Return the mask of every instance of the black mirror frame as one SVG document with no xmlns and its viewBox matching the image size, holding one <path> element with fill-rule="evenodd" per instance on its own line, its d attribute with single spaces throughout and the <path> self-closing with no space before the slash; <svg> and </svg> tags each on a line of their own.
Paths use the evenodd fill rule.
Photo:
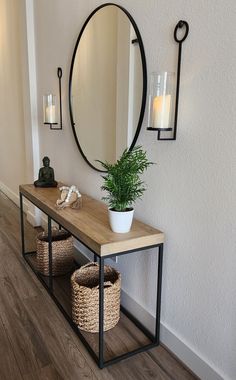
<svg viewBox="0 0 236 380">
<path fill-rule="evenodd" d="M 134 147 L 138 138 L 141 128 L 143 120 L 145 110 L 147 93 L 147 70 L 145 52 L 140 32 L 133 18 L 127 10 L 121 6 L 113 3 L 105 3 L 95 9 L 89 16 L 86 20 L 81 30 L 77 39 L 76 44 L 74 49 L 71 63 L 69 79 L 69 107 L 70 119 L 73 132 L 76 143 L 82 156 L 89 166 L 95 170 L 101 172 L 105 172 L 97 168 L 93 165 L 91 163 L 87 158 L 84 153 L 80 145 L 75 129 L 75 124 L 73 118 L 71 97 L 72 85 L 72 78 L 75 58 L 77 50 L 79 43 L 84 31 L 88 23 L 95 13 L 104 7 L 113 5 L 117 7 L 123 11 L 127 16 L 132 24 L 136 34 L 140 49 L 141 57 L 143 72 L 143 89 L 141 107 L 140 114 L 136 131 L 133 141 L 128 150 L 132 150 Z"/>
</svg>

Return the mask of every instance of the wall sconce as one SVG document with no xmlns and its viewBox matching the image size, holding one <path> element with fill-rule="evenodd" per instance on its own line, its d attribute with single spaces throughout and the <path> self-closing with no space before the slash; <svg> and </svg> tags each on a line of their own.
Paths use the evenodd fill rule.
<svg viewBox="0 0 236 380">
<path fill-rule="evenodd" d="M 59 82 L 59 99 L 60 119 L 60 127 L 56 127 L 54 126 L 59 124 L 57 123 L 56 108 L 56 96 L 52 94 L 44 95 L 43 98 L 43 108 L 44 120 L 44 124 L 49 125 L 51 130 L 61 130 L 62 128 L 62 112 L 61 91 L 61 85 L 62 69 L 58 66 L 57 73 L 57 74 Z"/>
<path fill-rule="evenodd" d="M 187 37 L 189 32 L 189 26 L 186 21 L 180 20 L 176 26 L 174 32 L 174 39 L 179 45 L 178 55 L 177 74 L 176 91 L 174 96 L 174 74 L 166 72 L 160 73 L 152 73 L 150 80 L 149 98 L 148 121 L 148 126 L 147 130 L 154 131 L 158 131 L 157 138 L 159 140 L 176 140 L 177 130 L 178 112 L 180 77 L 181 66 L 182 44 Z M 178 30 L 183 28 L 185 26 L 185 33 L 180 40 L 177 35 Z M 162 132 L 169 132 L 173 132 L 171 137 L 162 137 Z M 174 99 L 175 97 L 175 108 L 174 105 Z"/>
</svg>

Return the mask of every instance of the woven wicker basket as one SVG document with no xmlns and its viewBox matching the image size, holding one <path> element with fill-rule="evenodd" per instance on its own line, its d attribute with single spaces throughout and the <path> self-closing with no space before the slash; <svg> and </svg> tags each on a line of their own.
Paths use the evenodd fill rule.
<svg viewBox="0 0 236 380">
<path fill-rule="evenodd" d="M 62 230 L 54 229 L 52 231 L 52 272 L 53 276 L 56 276 L 65 274 L 72 270 L 74 261 L 73 252 L 73 241 L 72 236 L 67 232 Z M 38 234 L 36 242 L 37 244 L 37 263 L 38 271 L 45 276 L 49 276 L 49 264 L 48 241 L 48 234 L 44 232 L 39 234 Z"/>
<path fill-rule="evenodd" d="M 72 318 L 75 324 L 77 324 L 80 329 L 85 331 L 94 333 L 99 331 L 99 267 L 97 263 L 89 263 L 74 272 L 71 278 L 72 294 Z M 121 278 L 120 273 L 113 268 L 105 264 L 104 269 L 104 332 L 112 328 L 118 323 L 120 316 L 120 298 Z"/>
</svg>

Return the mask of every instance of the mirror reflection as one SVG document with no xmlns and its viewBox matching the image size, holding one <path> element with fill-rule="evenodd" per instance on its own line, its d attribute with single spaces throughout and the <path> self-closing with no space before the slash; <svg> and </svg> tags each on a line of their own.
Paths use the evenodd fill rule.
<svg viewBox="0 0 236 380">
<path fill-rule="evenodd" d="M 117 6 L 109 5 L 101 8 L 90 18 L 78 40 L 77 46 L 71 68 L 70 101 L 72 124 L 76 140 L 82 154 L 89 164 L 99 171 L 103 169 L 96 159 L 113 163 L 119 158 L 124 149 L 132 145 L 139 122 L 143 99 L 144 86 L 143 79 L 144 73 L 143 60 L 141 55 L 140 44 L 131 21 L 124 11 Z"/>
</svg>

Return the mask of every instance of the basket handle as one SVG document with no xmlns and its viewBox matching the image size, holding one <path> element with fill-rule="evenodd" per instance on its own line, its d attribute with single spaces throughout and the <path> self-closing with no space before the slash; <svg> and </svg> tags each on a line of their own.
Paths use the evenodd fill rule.
<svg viewBox="0 0 236 380">
<path fill-rule="evenodd" d="M 52 233 L 58 232 L 56 231 L 59 231 L 58 227 L 54 226 L 53 225 L 51 229 Z M 45 231 L 42 232 L 42 236 L 44 236 L 48 235 L 48 231 L 43 230 Z"/>
<path fill-rule="evenodd" d="M 94 262 L 90 262 L 88 263 L 84 265 L 83 264 L 83 268 L 91 267 L 94 266 L 98 266 L 98 263 Z"/>
<path fill-rule="evenodd" d="M 104 282 L 103 286 L 104 284 L 104 288 L 106 288 L 110 287 L 114 285 L 111 281 L 108 281 Z M 94 288 L 99 289 L 99 285 L 98 285 Z"/>
<path fill-rule="evenodd" d="M 86 264 L 82 267 L 85 268 L 92 267 L 94 266 L 98 266 L 98 263 L 94 262 L 90 262 Z M 111 281 L 106 281 L 107 282 L 104 282 L 103 286 L 105 287 L 103 288 L 107 288 L 110 287 L 114 285 Z M 94 288 L 99 289 L 99 285 L 98 285 Z"/>
</svg>

